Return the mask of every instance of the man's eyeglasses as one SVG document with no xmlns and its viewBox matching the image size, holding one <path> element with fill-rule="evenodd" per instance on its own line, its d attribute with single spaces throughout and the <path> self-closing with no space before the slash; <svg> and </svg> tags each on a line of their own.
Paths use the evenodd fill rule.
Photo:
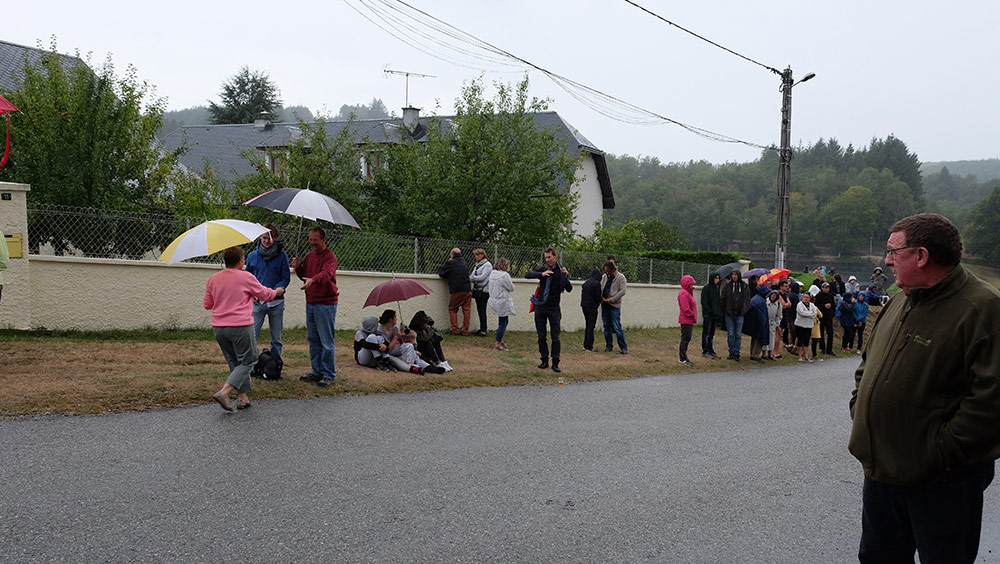
<svg viewBox="0 0 1000 564">
<path fill-rule="evenodd" d="M 894 256 L 900 251 L 908 249 L 917 248 L 913 246 L 902 246 L 904 247 L 892 248 L 886 248 L 886 256 Z"/>
</svg>

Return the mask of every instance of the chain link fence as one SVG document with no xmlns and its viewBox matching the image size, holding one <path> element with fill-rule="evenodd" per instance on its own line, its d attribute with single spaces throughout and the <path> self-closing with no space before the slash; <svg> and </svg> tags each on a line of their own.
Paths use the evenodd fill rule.
<svg viewBox="0 0 1000 564">
<path fill-rule="evenodd" d="M 175 238 L 203 220 L 166 214 L 153 214 L 55 206 L 35 206 L 28 209 L 29 254 L 136 260 L 156 260 L 164 248 Z M 518 246 L 368 233 L 341 226 L 325 226 L 328 246 L 337 254 L 339 270 L 435 274 L 449 256 L 451 249 L 459 247 L 471 265 L 473 249 L 483 248 L 492 263 L 503 257 L 511 263 L 511 276 L 520 277 L 543 262 L 543 247 Z M 616 256 L 616 262 L 620 271 L 633 283 L 678 284 L 682 275 L 691 274 L 700 285 L 707 282 L 709 275 L 720 266 L 686 262 L 667 261 L 631 256 Z M 588 278 L 593 269 L 602 267 L 607 258 L 605 254 L 574 251 L 564 251 L 559 262 L 568 269 L 571 279 L 582 280 Z M 308 231 L 311 225 L 294 220 L 277 224 L 289 256 L 303 256 L 308 250 Z M 211 256 L 194 258 L 187 262 L 221 264 L 221 252 Z M 256 242 L 244 246 L 248 252 L 255 248 Z"/>
</svg>

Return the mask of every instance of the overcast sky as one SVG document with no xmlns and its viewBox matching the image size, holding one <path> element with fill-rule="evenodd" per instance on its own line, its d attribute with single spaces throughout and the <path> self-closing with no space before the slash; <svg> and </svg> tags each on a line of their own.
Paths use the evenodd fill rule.
<svg viewBox="0 0 1000 564">
<path fill-rule="evenodd" d="M 995 33 L 1000 6 L 990 1 L 791 2 L 763 3 L 731 0 L 680 2 L 634 0 L 638 4 L 683 27 L 771 68 L 792 67 L 796 79 L 815 71 L 817 78 L 794 87 L 792 144 L 835 138 L 843 145 L 865 146 L 873 137 L 898 136 L 923 161 L 996 158 L 1000 120 Z M 7 14 L 2 39 L 18 44 L 47 47 L 55 34 L 60 52 L 90 52 L 95 67 L 110 53 L 120 76 L 129 64 L 177 110 L 217 100 L 221 83 L 245 65 L 267 73 L 281 90 L 282 102 L 336 115 L 342 104 L 366 103 L 377 97 L 398 114 L 405 101 L 404 78 L 384 75 L 384 67 L 437 77 L 409 79 L 409 102 L 426 113 L 450 114 L 463 82 L 484 74 L 485 81 L 517 82 L 524 73 L 518 67 L 484 63 L 471 55 L 434 44 L 434 39 L 480 52 L 425 26 L 414 16 L 394 13 L 429 37 L 380 29 L 360 13 L 391 29 L 364 4 L 382 4 L 377 0 L 195 2 L 188 0 L 153 5 L 94 0 L 37 3 L 20 15 Z M 772 72 L 687 34 L 621 0 L 409 0 L 413 6 L 454 27 L 547 70 L 664 117 L 757 145 L 778 144 L 780 133 L 780 78 Z M 654 156 L 665 162 L 755 160 L 759 147 L 706 140 L 674 124 L 635 125 L 607 117 L 580 102 L 534 69 L 529 73 L 532 95 L 553 98 L 551 107 L 599 148 L 609 153 Z M 438 51 L 434 57 L 397 39 L 401 34 Z"/>
</svg>

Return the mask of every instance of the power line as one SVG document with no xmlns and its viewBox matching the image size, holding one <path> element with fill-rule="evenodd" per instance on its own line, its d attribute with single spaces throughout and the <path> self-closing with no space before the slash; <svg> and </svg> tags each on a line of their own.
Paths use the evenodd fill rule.
<svg viewBox="0 0 1000 564">
<path fill-rule="evenodd" d="M 455 27 L 401 0 L 358 0 L 362 4 L 395 33 L 367 16 L 348 1 L 344 0 L 353 9 L 385 32 L 416 49 L 448 63 L 469 68 L 470 63 L 449 58 L 412 37 L 416 35 L 445 49 L 485 62 L 523 69 L 536 69 L 581 103 L 604 116 L 626 123 L 638 125 L 653 125 L 665 122 L 675 125 L 704 138 L 718 142 L 735 143 L 763 149 L 771 147 L 743 140 L 684 123 L 646 109 L 567 78 L 511 53 Z M 409 22 L 416 22 L 442 35 L 445 39 L 430 34 Z M 456 45 L 447 38 L 461 43 Z M 408 11 L 401 9 L 398 5 L 404 6 Z"/>
<path fill-rule="evenodd" d="M 774 68 L 766 65 L 739 53 L 717 43 L 687 29 L 655 13 L 631 0 L 623 0 L 627 3 L 661 20 L 666 23 L 710 44 L 724 50 L 745 60 L 762 67 L 780 76 L 781 72 Z"/>
</svg>

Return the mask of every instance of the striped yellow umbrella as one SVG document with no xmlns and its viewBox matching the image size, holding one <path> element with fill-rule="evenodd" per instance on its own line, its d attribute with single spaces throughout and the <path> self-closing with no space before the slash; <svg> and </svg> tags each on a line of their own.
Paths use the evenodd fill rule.
<svg viewBox="0 0 1000 564">
<path fill-rule="evenodd" d="M 190 258 L 209 255 L 227 248 L 251 242 L 269 230 L 260 224 L 238 220 L 224 219 L 207 221 L 185 232 L 170 243 L 157 260 L 170 264 L 174 264 Z"/>
</svg>

